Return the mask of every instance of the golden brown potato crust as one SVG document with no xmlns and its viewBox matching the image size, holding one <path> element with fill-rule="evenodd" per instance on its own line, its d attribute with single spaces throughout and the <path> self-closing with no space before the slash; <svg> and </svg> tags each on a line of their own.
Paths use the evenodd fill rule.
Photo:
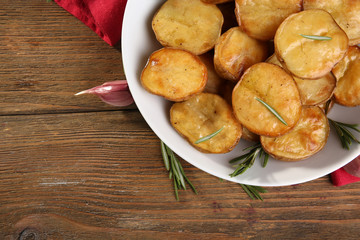
<svg viewBox="0 0 360 240">
<path fill-rule="evenodd" d="M 331 14 L 335 20 L 339 25 L 346 33 L 349 38 L 349 45 L 355 45 L 360 43 L 360 1 L 356 0 L 304 0 L 303 5 L 305 10 L 312 9 L 321 9 L 325 10 Z"/>
<path fill-rule="evenodd" d="M 336 86 L 336 80 L 333 74 L 331 72 L 324 76 L 318 79 L 311 80 L 307 79 L 303 79 L 293 76 L 294 79 L 298 87 L 301 99 L 302 105 L 312 106 L 324 103 L 332 97 L 334 90 Z M 281 64 L 278 60 L 275 55 L 273 55 L 265 61 L 271 63 L 281 66 Z"/>
<path fill-rule="evenodd" d="M 237 121 L 232 112 L 232 109 L 226 101 L 218 95 L 209 93 L 200 93 L 183 102 L 173 104 L 170 110 L 170 119 L 172 126 L 196 148 L 200 151 L 206 153 L 225 153 L 231 151 L 237 144 L 241 138 L 242 130 L 241 124 Z M 196 144 L 195 142 L 201 138 L 209 135 L 215 132 L 223 127 L 220 133 L 206 141 Z"/>
<path fill-rule="evenodd" d="M 344 31 L 339 27 L 330 14 L 323 10 L 308 10 L 293 14 L 286 18 L 279 27 L 274 38 L 275 50 L 277 57 L 284 67 L 294 75 L 300 78 L 310 79 L 314 79 L 322 77 L 329 73 L 336 63 L 342 59 L 346 52 L 348 47 L 348 39 Z M 318 40 L 314 40 L 303 37 L 299 34 L 318 36 L 326 36 L 332 39 L 325 41 Z"/>
<path fill-rule="evenodd" d="M 235 115 L 243 126 L 255 134 L 269 136 L 279 136 L 284 134 L 294 127 L 300 116 L 301 110 L 301 102 L 299 92 L 293 78 L 280 67 L 269 63 L 257 63 L 249 68 L 244 74 L 233 90 L 232 103 Z M 287 124 L 286 126 L 277 118 L 262 104 L 255 98 L 259 98 L 268 104 L 280 114 Z"/>
<path fill-rule="evenodd" d="M 341 105 L 350 106 L 355 106 L 360 105 L 360 48 L 357 46 L 351 46 L 348 51 L 344 58 L 335 66 L 333 70 L 332 70 L 338 81 L 337 86 L 334 91 L 335 101 Z"/>
<path fill-rule="evenodd" d="M 207 69 L 198 56 L 183 50 L 171 48 L 163 48 L 152 53 L 141 75 L 141 82 L 144 88 L 151 93 L 161 96 L 172 101 L 182 101 L 187 99 L 191 96 L 202 91 L 206 85 L 207 79 Z"/>
<path fill-rule="evenodd" d="M 168 0 L 162 5 L 153 18 L 152 23 L 152 27 L 158 41 L 165 47 L 174 47 L 186 50 L 198 55 L 204 53 L 213 48 L 220 35 L 223 22 L 223 15 L 216 5 L 212 4 L 206 4 L 199 0 Z"/>
<path fill-rule="evenodd" d="M 244 71 L 252 65 L 256 63 L 260 62 L 266 59 L 268 51 L 266 43 L 260 41 L 252 38 L 242 31 L 240 27 L 233 27 L 224 33 L 220 38 L 218 42 L 215 46 L 214 61 L 215 68 L 218 74 L 224 78 L 232 81 L 237 82 Z"/>
<path fill-rule="evenodd" d="M 298 161 L 310 157 L 322 149 L 326 144 L 330 129 L 327 118 L 323 111 L 318 107 L 314 106 L 303 107 L 300 119 L 294 128 L 288 133 L 279 137 L 274 138 L 261 136 L 260 138 L 263 149 L 276 159 L 286 161 Z"/>
<path fill-rule="evenodd" d="M 228 2 L 233 1 L 235 0 L 201 0 L 202 2 L 210 4 L 218 4 Z"/>
<path fill-rule="evenodd" d="M 250 36 L 256 39 L 263 40 L 269 40 L 273 39 L 276 31 L 278 27 L 284 19 L 293 13 L 299 12 L 302 7 L 302 0 L 235 0 L 235 12 L 239 26 Z"/>
</svg>

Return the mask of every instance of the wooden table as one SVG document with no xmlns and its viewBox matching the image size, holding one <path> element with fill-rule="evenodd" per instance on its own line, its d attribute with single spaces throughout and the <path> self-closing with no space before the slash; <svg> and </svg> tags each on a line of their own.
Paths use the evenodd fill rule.
<svg viewBox="0 0 360 240">
<path fill-rule="evenodd" d="M 158 139 L 145 122 L 135 105 L 123 109 L 107 105 L 94 96 L 73 96 L 77 92 L 110 81 L 124 79 L 120 47 L 110 47 L 86 26 L 54 3 L 48 3 L 44 0 L 2 0 L 0 9 L 0 239 L 300 239 L 360 239 L 360 182 L 340 187 L 333 187 L 328 175 L 304 184 L 292 186 L 267 188 L 268 193 L 263 194 L 264 201 L 251 200 L 236 183 L 221 181 L 181 160 L 186 173 L 199 192 L 197 196 L 190 190 L 180 191 L 180 201 L 175 200 L 172 184 L 163 165 Z"/>
</svg>

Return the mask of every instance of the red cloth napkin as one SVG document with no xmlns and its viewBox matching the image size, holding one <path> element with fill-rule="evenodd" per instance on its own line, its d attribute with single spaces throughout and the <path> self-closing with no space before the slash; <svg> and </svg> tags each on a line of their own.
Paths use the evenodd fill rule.
<svg viewBox="0 0 360 240">
<path fill-rule="evenodd" d="M 122 21 L 127 0 L 53 0 L 59 5 L 69 12 L 89 27 L 111 46 L 115 45 L 120 39 L 121 35 Z M 360 181 L 360 178 L 348 174 L 342 167 L 331 174 L 332 181 L 335 186 L 340 186 L 359 181 Z"/>
<path fill-rule="evenodd" d="M 58 5 L 62 7 L 81 21 L 90 28 L 103 39 L 107 43 L 112 46 L 116 44 L 120 40 L 122 23 L 125 8 L 127 0 L 54 0 Z"/>
<path fill-rule="evenodd" d="M 346 172 L 344 168 L 340 168 L 332 173 L 331 174 L 332 183 L 336 186 L 341 186 L 352 183 L 360 181 L 360 178 L 352 175 L 347 172 Z M 350 164 L 348 167 L 353 167 L 355 166 Z M 359 159 L 360 155 L 356 158 Z M 353 163 L 355 163 L 354 161 Z"/>
</svg>

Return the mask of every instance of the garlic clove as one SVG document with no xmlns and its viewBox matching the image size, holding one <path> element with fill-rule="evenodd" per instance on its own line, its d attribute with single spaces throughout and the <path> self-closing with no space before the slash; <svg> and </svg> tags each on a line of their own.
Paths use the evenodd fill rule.
<svg viewBox="0 0 360 240">
<path fill-rule="evenodd" d="M 104 102 L 114 106 L 121 106 L 119 107 L 127 106 L 133 103 L 134 101 L 128 87 L 127 81 L 125 80 L 119 80 L 115 81 L 107 82 L 101 85 L 76 93 L 75 95 L 88 94 L 94 94 L 98 96 Z"/>
<path fill-rule="evenodd" d="M 348 173 L 356 177 L 360 177 L 360 155 L 342 168 Z"/>
</svg>

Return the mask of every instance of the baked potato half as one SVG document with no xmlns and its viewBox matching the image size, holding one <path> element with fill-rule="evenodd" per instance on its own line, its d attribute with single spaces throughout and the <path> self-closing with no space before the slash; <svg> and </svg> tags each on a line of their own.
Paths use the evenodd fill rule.
<svg viewBox="0 0 360 240">
<path fill-rule="evenodd" d="M 204 53 L 213 48 L 220 35 L 224 19 L 222 13 L 216 5 L 204 3 L 200 0 L 167 0 L 160 8 L 154 16 L 152 20 L 152 27 L 158 41 L 165 47 L 174 47 L 189 51 L 197 55 Z"/>
<path fill-rule="evenodd" d="M 239 26 L 250 36 L 256 39 L 267 41 L 273 39 L 276 31 L 279 26 L 283 20 L 291 14 L 301 11 L 302 7 L 302 0 L 235 0 L 235 13 Z"/>
<path fill-rule="evenodd" d="M 336 80 L 333 74 L 331 72 L 322 77 L 318 79 L 311 80 L 307 79 L 303 79 L 293 76 L 294 79 L 298 87 L 301 99 L 302 104 L 305 105 L 312 106 L 316 105 L 321 104 L 327 101 L 332 97 L 334 90 L 336 86 Z M 278 60 L 275 55 L 273 55 L 265 61 L 271 63 L 281 66 L 281 64 Z"/>
<path fill-rule="evenodd" d="M 207 83 L 207 69 L 206 67 L 199 57 L 187 51 L 179 49 L 169 48 L 163 48 L 156 51 L 151 54 L 146 65 L 141 74 L 141 84 L 146 90 L 153 94 L 161 96 L 171 101 L 182 101 L 187 99 L 193 95 L 202 91 Z"/>
<path fill-rule="evenodd" d="M 235 0 L 201 0 L 202 2 L 210 4 L 218 4 L 228 2 L 233 1 Z"/>
<path fill-rule="evenodd" d="M 324 76 L 329 73 L 336 63 L 340 61 L 346 53 L 348 46 L 348 38 L 346 34 L 338 25 L 329 13 L 323 10 L 315 9 L 313 10 L 308 10 L 297 13 L 291 15 L 283 21 L 277 30 L 274 40 L 275 52 L 278 59 L 284 67 L 294 75 L 300 78 L 309 79 L 316 79 Z M 309 39 L 310 35 L 317 38 L 322 37 L 322 40 Z"/>
<path fill-rule="evenodd" d="M 231 106 L 222 98 L 216 94 L 208 93 L 200 93 L 183 102 L 173 104 L 170 110 L 170 120 L 173 127 L 192 145 L 201 152 L 208 153 L 225 153 L 231 151 L 237 144 L 241 138 L 242 130 L 242 126 L 236 119 L 233 114 Z M 216 136 L 200 143 L 195 143 L 200 139 L 222 129 Z"/>
<path fill-rule="evenodd" d="M 355 45 L 360 43 L 360 1 L 356 0 L 304 0 L 303 4 L 304 10 L 313 9 L 322 9 L 330 13 L 339 25 L 346 33 L 349 39 L 349 45 Z"/>
<path fill-rule="evenodd" d="M 325 145 L 327 141 L 330 129 L 327 118 L 323 111 L 318 106 L 308 106 L 302 108 L 300 119 L 294 128 L 288 133 L 282 136 L 276 137 L 275 138 L 262 136 L 260 138 L 261 143 L 264 150 L 275 159 L 286 161 L 298 161 L 309 157 L 320 151 Z"/>
<path fill-rule="evenodd" d="M 234 27 L 222 34 L 215 46 L 214 55 L 214 63 L 216 72 L 222 77 L 231 81 L 237 82 L 244 71 L 252 65 L 259 62 L 263 61 L 267 58 L 268 54 L 268 47 L 266 43 L 252 38 L 242 31 L 240 27 Z"/>
<path fill-rule="evenodd" d="M 246 70 L 240 80 L 236 85 L 233 91 L 232 98 L 232 104 L 235 115 L 242 125 L 255 134 L 274 137 L 282 135 L 291 130 L 299 120 L 302 106 L 298 89 L 291 75 L 287 73 L 280 67 L 276 65 L 268 63 L 257 63 Z M 283 123 L 266 107 L 258 100 L 261 100 L 269 105 L 285 120 L 286 124 Z"/>
<path fill-rule="evenodd" d="M 242 138 L 243 139 L 244 139 L 251 142 L 259 142 L 260 140 L 260 136 L 250 131 L 245 127 L 243 127 Z"/>
<path fill-rule="evenodd" d="M 332 71 L 338 81 L 334 93 L 335 101 L 342 105 L 351 107 L 355 106 L 360 105 L 360 48 L 357 46 L 351 46 L 348 51 L 344 58 L 334 67 Z"/>
</svg>

